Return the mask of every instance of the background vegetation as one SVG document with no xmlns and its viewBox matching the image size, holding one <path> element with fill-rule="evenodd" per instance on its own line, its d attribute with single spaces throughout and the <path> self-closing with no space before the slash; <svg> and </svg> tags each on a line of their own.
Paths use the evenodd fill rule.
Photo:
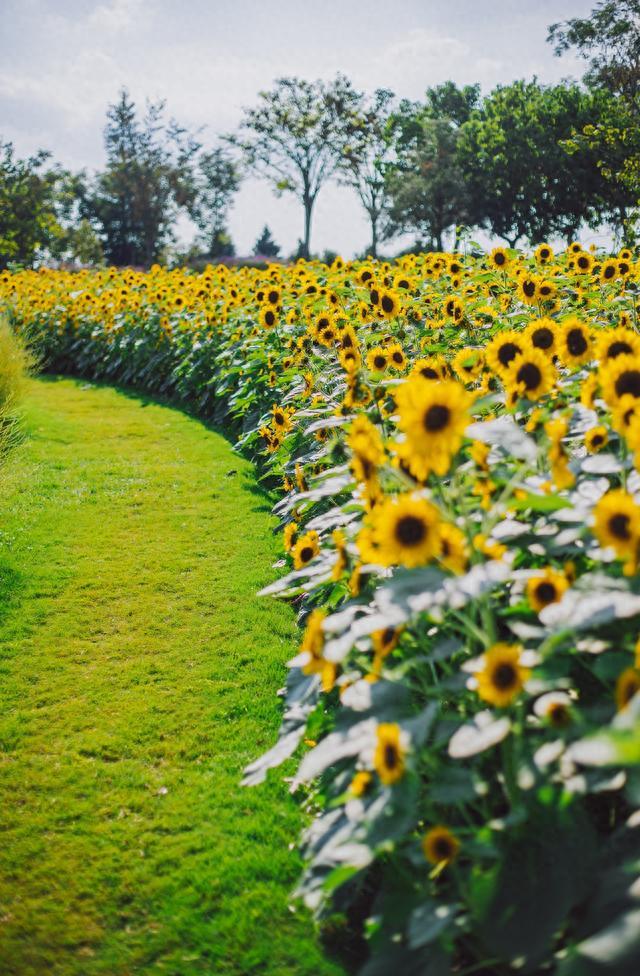
<svg viewBox="0 0 640 976">
<path fill-rule="evenodd" d="M 415 237 L 415 250 L 458 246 L 460 228 L 479 228 L 511 245 L 557 237 L 572 240 L 582 227 L 609 227 L 618 240 L 630 244 L 635 238 L 640 186 L 640 0 L 602 1 L 589 16 L 550 26 L 549 39 L 558 55 L 574 48 L 587 62 L 584 79 L 555 85 L 519 80 L 482 95 L 478 84 L 461 88 L 450 82 L 427 89 L 423 102 L 404 101 L 385 89 L 366 95 L 342 74 L 327 82 L 282 77 L 245 109 L 237 132 L 221 135 L 216 146 L 204 147 L 199 136 L 167 118 L 164 103 L 148 104 L 141 114 L 125 90 L 109 108 L 104 135 L 106 162 L 103 171 L 70 173 L 53 164 L 46 150 L 24 160 L 16 159 L 12 144 L 0 144 L 0 267 L 50 260 L 147 266 L 158 261 L 229 257 L 235 252 L 227 228 L 228 212 L 243 175 L 252 172 L 268 181 L 276 194 L 291 194 L 301 203 L 303 232 L 295 256 L 310 256 L 313 215 L 318 196 L 330 179 L 348 185 L 357 195 L 372 229 L 368 253 L 375 257 L 380 245 L 408 232 Z M 176 220 L 180 213 L 191 217 L 199 235 L 188 250 L 174 248 Z M 262 233 L 254 250 L 258 256 L 273 257 L 272 241 Z"/>
</svg>

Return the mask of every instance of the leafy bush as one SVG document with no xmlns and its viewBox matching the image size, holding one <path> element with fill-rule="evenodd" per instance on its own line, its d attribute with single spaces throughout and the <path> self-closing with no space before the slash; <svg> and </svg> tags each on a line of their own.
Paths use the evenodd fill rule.
<svg viewBox="0 0 640 976">
<path fill-rule="evenodd" d="M 0 318 L 0 465 L 4 462 L 18 435 L 19 426 L 17 412 L 18 403 L 22 394 L 25 376 L 31 364 L 30 357 L 22 340 L 13 332 L 5 318 Z"/>
</svg>

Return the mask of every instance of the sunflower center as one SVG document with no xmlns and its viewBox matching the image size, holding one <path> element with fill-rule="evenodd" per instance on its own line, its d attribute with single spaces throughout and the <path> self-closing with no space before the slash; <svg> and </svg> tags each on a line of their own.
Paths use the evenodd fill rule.
<svg viewBox="0 0 640 976">
<path fill-rule="evenodd" d="M 609 530 L 614 537 L 621 540 L 627 540 L 631 538 L 630 527 L 630 520 L 629 516 L 623 513 L 617 513 L 610 518 L 608 524 Z"/>
<path fill-rule="evenodd" d="M 580 356 L 584 354 L 588 348 L 588 344 L 583 332 L 580 328 L 575 328 L 570 330 L 569 331 L 567 337 L 567 348 L 572 356 Z"/>
<path fill-rule="evenodd" d="M 527 390 L 535 390 L 540 384 L 542 379 L 542 375 L 538 366 L 534 363 L 530 362 L 525 362 L 519 369 L 517 375 L 517 382 L 523 384 Z"/>
<path fill-rule="evenodd" d="M 451 413 L 450 409 L 446 405 L 438 404 L 433 404 L 426 412 L 423 419 L 423 423 L 426 430 L 431 433 L 435 433 L 441 431 L 446 428 L 450 419 Z"/>
<path fill-rule="evenodd" d="M 391 770 L 395 769 L 398 763 L 398 752 L 396 746 L 392 744 L 386 744 L 384 751 L 384 760 L 386 768 Z"/>
<path fill-rule="evenodd" d="M 540 602 L 546 604 L 554 602 L 557 598 L 557 591 L 555 585 L 548 581 L 543 581 L 536 587 L 536 594 Z"/>
<path fill-rule="evenodd" d="M 384 631 L 382 635 L 382 643 L 385 647 L 393 642 L 395 635 L 395 628 L 391 627 L 387 627 Z"/>
<path fill-rule="evenodd" d="M 560 702 L 556 702 L 551 705 L 549 709 L 548 716 L 549 720 L 554 727 L 563 727 L 569 724 L 570 720 L 570 715 L 566 705 Z"/>
<path fill-rule="evenodd" d="M 433 843 L 433 852 L 438 861 L 449 860 L 453 853 L 453 847 L 450 841 L 447 837 L 442 836 L 435 839 Z"/>
<path fill-rule="evenodd" d="M 628 393 L 637 398 L 640 397 L 640 370 L 634 369 L 622 371 L 615 383 L 615 391 L 618 397 L 622 397 L 623 395 Z"/>
<path fill-rule="evenodd" d="M 427 527 L 423 519 L 410 515 L 406 515 L 399 519 L 396 528 L 395 534 L 398 541 L 404 546 L 417 546 L 425 539 L 427 532 Z"/>
<path fill-rule="evenodd" d="M 438 379 L 438 373 L 431 367 L 424 367 L 419 371 L 424 378 L 433 380 Z"/>
<path fill-rule="evenodd" d="M 620 340 L 612 343 L 610 346 L 607 353 L 607 358 L 613 359 L 622 354 L 631 354 L 633 351 L 630 345 L 624 341 Z"/>
<path fill-rule="evenodd" d="M 498 352 L 498 358 L 502 366 L 506 367 L 522 350 L 513 342 L 505 342 L 500 348 Z"/>
<path fill-rule="evenodd" d="M 529 298 L 533 297 L 535 294 L 536 286 L 534 281 L 528 279 L 523 282 L 523 286 L 522 286 L 524 294 Z"/>
<path fill-rule="evenodd" d="M 517 683 L 517 672 L 513 664 L 506 662 L 501 662 L 495 669 L 493 676 L 493 682 L 496 688 L 506 691 L 514 687 Z"/>
<path fill-rule="evenodd" d="M 313 549 L 309 546 L 304 546 L 301 550 L 299 555 L 300 559 L 303 563 L 310 561 L 313 556 Z"/>
<path fill-rule="evenodd" d="M 605 268 L 603 274 L 606 279 L 609 279 L 615 276 L 616 270 L 615 266 L 610 265 Z"/>
<path fill-rule="evenodd" d="M 501 266 L 505 263 L 506 257 L 503 253 L 499 252 L 494 255 L 494 261 L 496 265 Z"/>
<path fill-rule="evenodd" d="M 395 304 L 392 298 L 385 295 L 382 299 L 381 304 L 383 311 L 389 314 L 394 310 Z"/>
<path fill-rule="evenodd" d="M 552 330 L 547 327 L 540 327 L 534 331 L 532 338 L 532 342 L 535 347 L 545 350 L 550 348 L 553 345 L 554 337 Z"/>
<path fill-rule="evenodd" d="M 374 365 L 377 370 L 383 369 L 386 364 L 386 360 L 384 356 L 380 355 L 374 356 Z"/>
</svg>

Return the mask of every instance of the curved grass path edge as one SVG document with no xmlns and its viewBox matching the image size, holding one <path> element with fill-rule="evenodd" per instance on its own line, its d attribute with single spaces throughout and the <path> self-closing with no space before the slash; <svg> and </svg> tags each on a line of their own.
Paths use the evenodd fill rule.
<svg viewBox="0 0 640 976">
<path fill-rule="evenodd" d="M 243 766 L 273 741 L 280 718 L 276 696 L 295 635 L 294 615 L 286 606 L 256 597 L 257 590 L 272 578 L 276 550 L 268 498 L 257 488 L 253 470 L 221 436 L 183 412 L 145 398 L 78 380 L 47 377 L 30 382 L 25 421 L 27 434 L 4 476 L 0 551 L 0 970 L 4 976 L 129 976 L 152 973 L 223 976 L 335 976 L 342 971 L 322 955 L 307 915 L 288 898 L 300 866 L 290 846 L 300 830 L 301 814 L 278 780 L 251 791 L 238 786 Z"/>
</svg>

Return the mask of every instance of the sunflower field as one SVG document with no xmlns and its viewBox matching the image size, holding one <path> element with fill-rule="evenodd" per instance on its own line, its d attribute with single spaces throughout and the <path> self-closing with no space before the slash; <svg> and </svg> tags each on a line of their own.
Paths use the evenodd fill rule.
<svg viewBox="0 0 640 976">
<path fill-rule="evenodd" d="M 306 867 L 297 892 L 314 911 L 328 936 L 346 944 L 362 976 L 385 976 L 401 964 L 407 976 L 526 973 L 583 976 L 637 974 L 640 968 L 640 333 L 637 308 L 640 263 L 629 249 L 608 257 L 575 242 L 559 255 L 544 243 L 531 256 L 498 247 L 490 253 L 408 255 L 393 262 L 305 262 L 262 269 L 209 267 L 199 274 L 184 270 L 23 271 L 0 276 L 0 308 L 29 341 L 46 369 L 122 383 L 178 400 L 217 422 L 259 466 L 262 481 L 279 493 L 276 509 L 282 532 L 282 574 L 265 592 L 295 603 L 303 630 L 299 652 L 289 663 L 280 739 L 246 770 L 245 783 L 258 785 L 272 768 L 295 756 L 291 785 L 309 810 L 308 828 L 300 841 Z"/>
</svg>

